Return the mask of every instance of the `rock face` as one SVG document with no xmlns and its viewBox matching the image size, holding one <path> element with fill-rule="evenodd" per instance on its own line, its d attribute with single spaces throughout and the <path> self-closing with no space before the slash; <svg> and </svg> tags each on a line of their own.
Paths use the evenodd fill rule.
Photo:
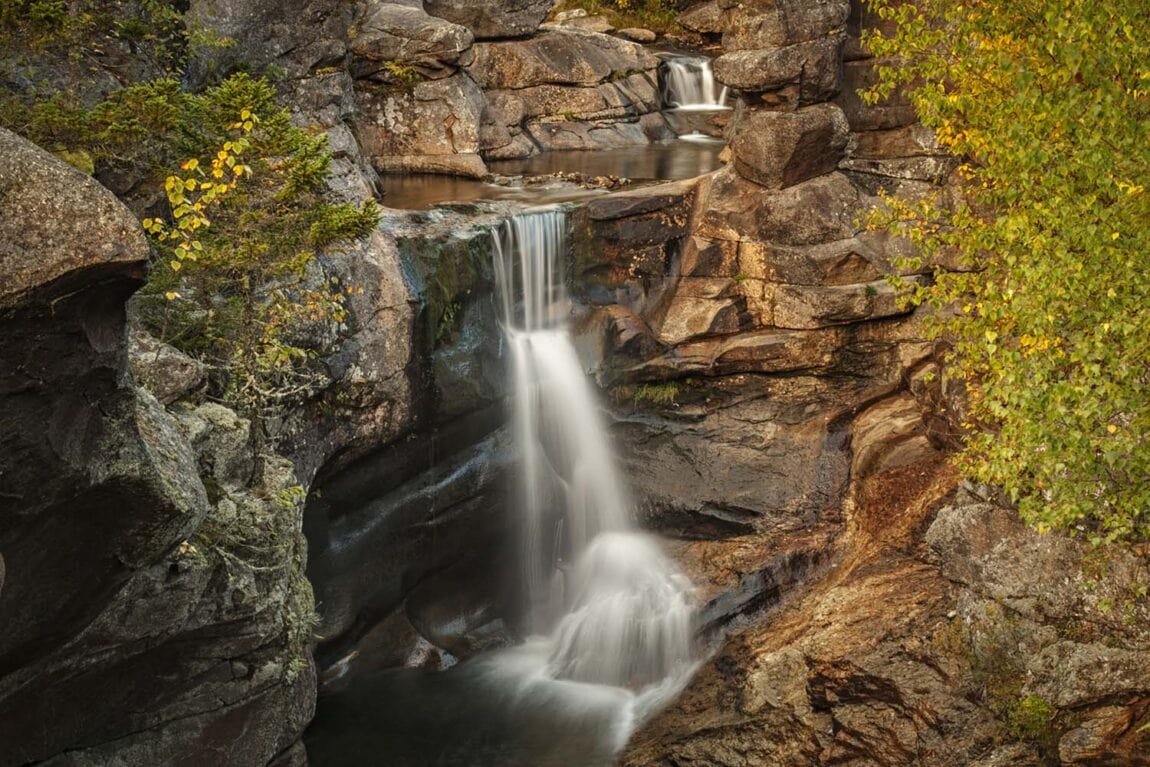
<svg viewBox="0 0 1150 767">
<path fill-rule="evenodd" d="M 0 502 L 0 552 L 5 564 L 0 596 L 0 739 L 3 765 L 45 760 L 55 764 L 163 763 L 175 754 L 205 762 L 224 749 L 243 764 L 266 764 L 291 747 L 311 714 L 314 683 L 305 646 L 312 594 L 302 575 L 303 555 L 298 504 L 258 498 L 244 490 L 243 440 L 221 434 L 247 428 L 233 415 L 194 420 L 166 411 L 152 395 L 132 385 L 128 372 L 125 301 L 139 284 L 148 250 L 135 217 L 98 184 L 11 133 L 0 131 L 0 227 L 4 227 L 0 279 L 3 285 L 0 420 L 3 424 Z M 151 380 L 167 396 L 188 384 L 184 372 Z M 289 492 L 295 481 L 290 469 L 280 466 L 272 490 Z M 209 493 L 203 478 L 214 472 Z"/>
<path fill-rule="evenodd" d="M 417 82 L 411 89 L 378 88 L 362 85 L 356 90 L 358 117 L 355 126 L 356 137 L 363 153 L 380 172 L 406 172 L 441 173 L 478 177 L 486 173 L 486 167 L 479 155 L 479 126 L 484 96 L 472 80 L 460 71 L 448 78 Z"/>
<path fill-rule="evenodd" d="M 488 107 L 483 119 L 482 138 L 484 156 L 494 159 L 527 156 L 539 150 L 609 148 L 647 143 L 649 134 L 658 134 L 658 127 L 649 121 L 660 121 L 657 71 L 658 60 L 638 44 L 593 32 L 561 26 L 546 25 L 541 33 L 525 41 L 478 43 L 468 72 L 487 93 Z"/>
<path fill-rule="evenodd" d="M 472 30 L 478 39 L 483 39 L 528 36 L 535 32 L 551 10 L 554 0 L 459 0 L 424 0 L 423 6 L 428 13 L 460 24 Z"/>
</svg>

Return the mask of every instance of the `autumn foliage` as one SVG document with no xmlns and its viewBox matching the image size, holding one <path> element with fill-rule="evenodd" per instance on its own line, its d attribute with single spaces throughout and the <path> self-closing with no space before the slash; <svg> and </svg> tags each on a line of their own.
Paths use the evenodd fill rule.
<svg viewBox="0 0 1150 767">
<path fill-rule="evenodd" d="M 958 263 L 958 270 L 938 271 L 935 283 L 918 289 L 914 298 L 940 308 L 936 332 L 950 344 L 950 374 L 964 379 L 971 397 L 963 465 L 976 478 L 1002 487 L 1034 526 L 1076 529 L 1096 541 L 1144 539 L 1150 535 L 1150 81 L 1150 5 L 1143 0 L 915 0 L 870 0 L 885 32 L 871 32 L 866 45 L 884 61 L 880 83 L 866 95 L 873 103 L 902 88 L 942 144 L 963 161 L 954 179 L 961 190 L 961 202 L 934 197 L 911 203 L 891 201 L 891 213 L 881 223 L 914 239 L 922 257 L 906 266 L 919 268 L 942 257 Z"/>
</svg>

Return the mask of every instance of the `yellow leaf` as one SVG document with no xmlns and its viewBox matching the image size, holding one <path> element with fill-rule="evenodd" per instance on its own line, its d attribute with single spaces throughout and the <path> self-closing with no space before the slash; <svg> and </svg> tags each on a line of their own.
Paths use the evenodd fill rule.
<svg viewBox="0 0 1150 767">
<path fill-rule="evenodd" d="M 170 267 L 171 267 L 173 271 L 179 271 L 182 267 L 181 263 L 177 260 L 173 259 L 170 263 Z"/>
<path fill-rule="evenodd" d="M 1117 426 L 1113 424 L 1109 424 L 1107 427 L 1107 431 L 1112 434 L 1116 433 L 1118 431 L 1118 427 Z"/>
<path fill-rule="evenodd" d="M 167 291 L 165 294 L 166 299 L 171 300 L 176 299 L 180 297 L 179 293 L 175 291 Z"/>
<path fill-rule="evenodd" d="M 191 171 L 195 170 L 198 166 L 198 159 L 193 158 L 188 160 L 180 166 L 184 171 Z"/>
</svg>

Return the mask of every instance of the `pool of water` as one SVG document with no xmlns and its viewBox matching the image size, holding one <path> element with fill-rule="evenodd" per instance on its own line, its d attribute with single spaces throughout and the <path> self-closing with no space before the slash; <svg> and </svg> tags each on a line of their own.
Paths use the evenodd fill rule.
<svg viewBox="0 0 1150 767">
<path fill-rule="evenodd" d="M 634 728 L 676 695 L 688 677 L 684 676 L 640 692 L 612 686 L 553 679 L 546 674 L 544 648 L 537 642 L 490 653 L 445 671 L 434 672 L 411 669 L 388 670 L 354 679 L 346 689 L 320 697 L 316 717 L 304 736 L 312 767 L 610 767 Z"/>
<path fill-rule="evenodd" d="M 446 203 L 491 200 L 506 200 L 545 204 L 574 200 L 603 193 L 603 189 L 585 189 L 573 182 L 561 180 L 524 184 L 515 177 L 572 173 L 590 177 L 613 176 L 637 182 L 667 181 L 691 178 L 711 172 L 721 167 L 719 156 L 724 145 L 722 141 L 695 133 L 688 139 L 619 149 L 545 152 L 530 158 L 489 162 L 491 173 L 508 181 L 502 183 L 440 175 L 418 174 L 396 174 L 383 176 L 384 206 L 397 209 L 424 210 Z"/>
</svg>

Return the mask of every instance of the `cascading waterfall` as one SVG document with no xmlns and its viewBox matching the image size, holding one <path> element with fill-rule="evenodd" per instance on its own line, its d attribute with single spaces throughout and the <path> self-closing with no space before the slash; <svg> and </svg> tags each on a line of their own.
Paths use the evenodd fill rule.
<svg viewBox="0 0 1150 767">
<path fill-rule="evenodd" d="M 704 57 L 676 56 L 665 59 L 664 96 L 665 103 L 674 109 L 686 111 L 709 111 L 729 108 L 727 104 L 728 92 L 725 86 L 720 87 L 713 77 L 711 59 Z"/>
<path fill-rule="evenodd" d="M 690 583 L 652 538 L 631 528 L 628 498 L 617 473 L 595 400 L 566 328 L 570 306 L 564 286 L 565 213 L 560 207 L 526 211 L 507 220 L 494 234 L 494 266 L 514 383 L 514 431 L 520 456 L 519 499 L 522 515 L 522 555 L 530 621 L 548 678 L 623 688 L 634 695 L 626 716 L 632 724 L 673 695 L 688 678 L 696 660 Z"/>
</svg>

